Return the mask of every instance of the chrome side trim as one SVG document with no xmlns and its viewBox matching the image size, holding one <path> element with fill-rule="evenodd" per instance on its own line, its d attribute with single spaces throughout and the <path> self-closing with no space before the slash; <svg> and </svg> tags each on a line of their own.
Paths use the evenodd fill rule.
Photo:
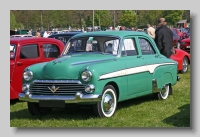
<svg viewBox="0 0 200 137">
<path fill-rule="evenodd" d="M 131 68 L 126 69 L 117 71 L 115 72 L 104 74 L 99 77 L 99 80 L 104 79 L 117 77 L 129 75 L 139 73 L 145 72 L 149 71 L 149 73 L 154 73 L 154 71 L 157 67 L 165 65 L 172 65 L 176 63 L 162 63 L 160 64 L 146 65 L 137 67 Z"/>
<path fill-rule="evenodd" d="M 39 102 L 39 100 L 64 100 L 66 104 L 67 103 L 76 103 L 91 102 L 96 103 L 100 101 L 101 101 L 102 97 L 102 95 L 100 94 L 83 94 L 79 92 L 77 92 L 74 97 L 73 95 L 67 96 L 61 96 L 45 95 L 34 95 L 27 93 L 28 94 L 24 93 L 20 93 L 19 96 L 18 94 L 19 100 L 29 102 Z"/>
<path fill-rule="evenodd" d="M 83 64 L 94 63 L 105 61 L 112 60 L 117 60 L 114 58 L 110 59 L 106 59 L 100 60 L 95 60 L 85 61 L 79 62 L 71 63 L 71 66 Z"/>
</svg>

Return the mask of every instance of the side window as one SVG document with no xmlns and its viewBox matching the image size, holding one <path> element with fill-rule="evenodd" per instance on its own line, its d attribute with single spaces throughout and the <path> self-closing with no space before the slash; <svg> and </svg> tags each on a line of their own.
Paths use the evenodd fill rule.
<svg viewBox="0 0 200 137">
<path fill-rule="evenodd" d="M 44 44 L 43 47 L 44 58 L 59 58 L 57 57 L 61 54 L 60 53 L 58 46 L 54 44 Z"/>
<path fill-rule="evenodd" d="M 82 42 L 82 40 L 73 40 L 71 43 L 70 47 L 69 52 L 74 52 L 82 50 L 82 45 L 83 47 Z"/>
<path fill-rule="evenodd" d="M 29 45 L 23 46 L 21 47 L 20 56 L 21 59 L 38 58 L 39 56 L 39 52 L 38 45 L 36 44 L 31 44 L 33 45 Z"/>
<path fill-rule="evenodd" d="M 139 38 L 140 47 L 143 55 L 155 54 L 155 52 L 148 40 L 147 40 L 143 38 Z"/>
<path fill-rule="evenodd" d="M 116 55 L 118 51 L 119 43 L 119 39 L 116 39 L 112 40 L 114 39 L 106 41 L 105 41 L 103 45 L 104 45 L 104 52 L 107 53 L 113 54 Z"/>
<path fill-rule="evenodd" d="M 122 49 L 122 55 L 131 56 L 137 55 L 138 53 L 136 48 L 135 39 L 127 38 L 128 39 L 124 39 Z"/>
</svg>

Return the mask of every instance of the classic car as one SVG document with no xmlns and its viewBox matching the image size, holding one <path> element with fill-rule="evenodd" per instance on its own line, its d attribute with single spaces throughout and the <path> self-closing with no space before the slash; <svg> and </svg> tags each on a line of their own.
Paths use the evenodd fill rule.
<svg viewBox="0 0 200 137">
<path fill-rule="evenodd" d="M 73 36 L 68 42 L 60 57 L 54 60 L 47 62 L 32 65 L 24 69 L 22 91 L 19 95 L 19 100 L 27 102 L 27 105 L 30 115 L 39 115 L 51 113 L 52 108 L 65 108 L 68 104 L 88 105 L 93 108 L 96 115 L 100 117 L 110 117 L 114 115 L 116 111 L 118 102 L 146 95 L 153 95 L 156 99 L 163 100 L 167 99 L 168 95 L 172 95 L 172 88 L 180 78 L 177 74 L 177 62 L 162 55 L 160 53 L 154 41 L 150 36 L 143 32 L 129 31 L 98 31 L 94 32 L 83 33 Z"/>
<path fill-rule="evenodd" d="M 173 36 L 173 47 L 178 48 L 180 48 L 180 41 L 181 39 L 177 32 L 174 30 L 172 30 Z"/>
<path fill-rule="evenodd" d="M 181 32 L 176 28 L 171 28 L 171 30 L 177 33 L 180 37 L 181 40 L 182 38 L 183 32 Z"/>
<path fill-rule="evenodd" d="M 190 28 L 180 28 L 179 31 L 183 33 L 182 39 L 188 38 L 190 35 Z"/>
<path fill-rule="evenodd" d="M 33 35 L 23 34 L 21 35 L 11 35 L 10 38 L 17 37 L 33 37 Z"/>
<path fill-rule="evenodd" d="M 63 49 L 64 49 L 64 45 L 61 41 L 54 39 L 50 39 L 31 37 L 18 37 L 14 38 L 10 38 L 10 99 L 18 99 L 18 95 L 21 91 L 22 87 L 22 82 L 23 70 L 28 66 L 37 63 L 46 62 L 52 60 L 56 58 L 61 54 Z"/>
<path fill-rule="evenodd" d="M 189 54 L 186 52 L 180 49 L 174 48 L 174 54 L 172 54 L 170 58 L 178 62 L 178 72 L 183 73 L 187 73 L 189 64 L 190 64 L 190 54 Z"/>
<path fill-rule="evenodd" d="M 189 53 L 190 53 L 190 37 L 188 38 L 184 38 L 186 39 L 181 40 L 180 45 L 180 49 L 181 49 Z"/>
</svg>

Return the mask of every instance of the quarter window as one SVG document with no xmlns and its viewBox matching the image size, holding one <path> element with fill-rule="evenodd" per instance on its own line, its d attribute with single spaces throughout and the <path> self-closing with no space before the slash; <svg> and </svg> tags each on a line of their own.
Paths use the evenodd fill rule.
<svg viewBox="0 0 200 137">
<path fill-rule="evenodd" d="M 143 38 L 139 38 L 139 40 L 141 51 L 143 55 L 155 54 L 155 52 L 151 45 L 149 41 Z"/>
<path fill-rule="evenodd" d="M 32 45 L 28 45 L 21 47 L 20 55 L 20 59 L 25 59 L 34 58 L 38 58 L 39 56 L 39 52 L 38 45 L 36 44 L 30 44 Z"/>
<path fill-rule="evenodd" d="M 53 44 L 44 44 L 43 47 L 44 58 L 58 58 L 58 57 L 60 54 L 58 46 Z"/>
</svg>

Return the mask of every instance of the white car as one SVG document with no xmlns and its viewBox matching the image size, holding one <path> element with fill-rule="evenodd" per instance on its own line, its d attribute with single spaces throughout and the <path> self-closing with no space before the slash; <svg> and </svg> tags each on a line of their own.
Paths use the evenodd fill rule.
<svg viewBox="0 0 200 137">
<path fill-rule="evenodd" d="M 24 34 L 22 35 L 11 35 L 10 38 L 17 37 L 34 37 L 31 35 Z"/>
</svg>

